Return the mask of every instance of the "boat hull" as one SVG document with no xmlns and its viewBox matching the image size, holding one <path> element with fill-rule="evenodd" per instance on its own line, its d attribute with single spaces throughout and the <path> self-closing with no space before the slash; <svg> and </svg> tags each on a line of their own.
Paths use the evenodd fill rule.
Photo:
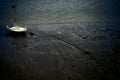
<svg viewBox="0 0 120 80">
<path fill-rule="evenodd" d="M 7 28 L 9 32 L 8 35 L 14 37 L 15 38 L 19 38 L 27 36 L 26 35 L 27 29 L 22 27 L 10 27 L 8 28 Z"/>
</svg>

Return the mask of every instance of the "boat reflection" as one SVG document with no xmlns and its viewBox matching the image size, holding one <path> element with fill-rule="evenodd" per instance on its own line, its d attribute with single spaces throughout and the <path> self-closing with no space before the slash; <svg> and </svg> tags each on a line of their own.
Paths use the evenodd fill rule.
<svg viewBox="0 0 120 80">
<path fill-rule="evenodd" d="M 9 31 L 7 35 L 13 38 L 25 38 L 27 36 L 26 33 L 27 32 L 17 32 Z"/>
</svg>

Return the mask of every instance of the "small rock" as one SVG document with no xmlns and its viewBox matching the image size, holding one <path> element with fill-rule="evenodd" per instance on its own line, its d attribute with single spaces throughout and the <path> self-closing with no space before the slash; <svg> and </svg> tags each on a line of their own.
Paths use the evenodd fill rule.
<svg viewBox="0 0 120 80">
<path fill-rule="evenodd" d="M 32 36 L 35 34 L 31 32 L 27 33 Z"/>
</svg>

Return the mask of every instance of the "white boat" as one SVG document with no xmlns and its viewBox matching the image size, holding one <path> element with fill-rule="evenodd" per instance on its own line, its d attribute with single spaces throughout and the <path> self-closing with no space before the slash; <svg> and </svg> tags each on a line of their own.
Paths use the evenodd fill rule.
<svg viewBox="0 0 120 80">
<path fill-rule="evenodd" d="M 28 31 L 27 30 L 27 28 L 16 25 L 17 26 L 7 27 L 10 31 L 19 33 L 24 32 Z"/>
<path fill-rule="evenodd" d="M 26 36 L 27 28 L 16 25 L 15 27 L 15 25 L 10 27 L 8 25 L 7 28 L 9 32 L 8 31 L 8 36 L 11 36 L 15 38 L 22 38 Z"/>
<path fill-rule="evenodd" d="M 9 31 L 20 33 L 28 31 L 27 30 L 27 28 L 23 27 L 20 26 L 16 24 L 17 20 L 16 22 L 16 5 L 15 4 L 11 6 L 14 11 L 15 15 L 14 13 L 14 25 L 10 27 L 8 26 L 7 25 L 8 30 L 11 30 Z"/>
</svg>

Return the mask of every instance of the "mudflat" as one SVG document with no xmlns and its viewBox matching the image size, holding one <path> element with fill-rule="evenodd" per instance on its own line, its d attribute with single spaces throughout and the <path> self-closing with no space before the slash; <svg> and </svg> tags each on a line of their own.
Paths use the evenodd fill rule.
<svg viewBox="0 0 120 80">
<path fill-rule="evenodd" d="M 28 30 L 25 35 L 12 34 L 7 30 L 5 26 L 0 26 L 0 76 L 1 80 L 119 80 L 120 78 L 119 73 L 120 75 L 120 23 L 74 23 L 72 24 L 51 24 L 29 25 L 24 25 Z"/>
</svg>

